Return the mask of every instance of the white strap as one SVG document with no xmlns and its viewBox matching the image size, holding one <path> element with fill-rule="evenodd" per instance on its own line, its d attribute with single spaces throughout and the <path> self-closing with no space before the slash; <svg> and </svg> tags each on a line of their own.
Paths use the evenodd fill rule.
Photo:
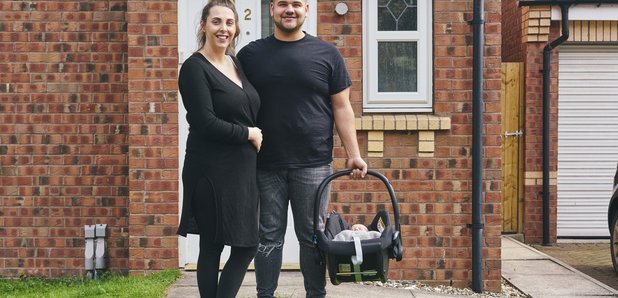
<svg viewBox="0 0 618 298">
<path fill-rule="evenodd" d="M 359 265 L 363 263 L 363 258 L 361 241 L 359 237 L 355 236 L 353 236 L 354 243 L 355 245 L 355 249 L 356 255 L 351 257 L 352 263 L 355 265 Z"/>
</svg>

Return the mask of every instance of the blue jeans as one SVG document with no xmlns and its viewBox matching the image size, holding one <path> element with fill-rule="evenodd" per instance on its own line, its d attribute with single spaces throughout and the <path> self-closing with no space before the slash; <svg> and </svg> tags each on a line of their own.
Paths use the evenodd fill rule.
<svg viewBox="0 0 618 298">
<path fill-rule="evenodd" d="M 258 170 L 257 175 L 258 185 L 260 192 L 260 241 L 254 261 L 256 277 L 258 297 L 273 297 L 278 284 L 278 280 L 282 262 L 282 251 L 287 223 L 288 202 L 290 202 L 294 219 L 295 232 L 300 244 L 300 265 L 307 297 L 325 297 L 326 291 L 325 262 L 321 259 L 319 251 L 312 242 L 313 230 L 313 222 L 315 198 L 318 186 L 324 179 L 332 173 L 330 164 L 318 167 L 291 169 L 271 171 Z M 328 200 L 323 198 L 319 218 L 323 221 Z M 330 189 L 326 189 L 323 195 L 327 197 Z M 319 226 L 323 229 L 323 222 Z"/>
</svg>

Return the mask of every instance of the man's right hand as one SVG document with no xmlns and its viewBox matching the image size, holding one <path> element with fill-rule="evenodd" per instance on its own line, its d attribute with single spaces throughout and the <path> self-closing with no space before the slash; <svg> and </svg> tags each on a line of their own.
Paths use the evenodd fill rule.
<svg viewBox="0 0 618 298">
<path fill-rule="evenodd" d="M 346 161 L 346 168 L 352 170 L 352 173 L 350 175 L 353 179 L 364 178 L 367 172 L 367 165 L 365 161 L 360 157 L 355 157 L 353 158 L 348 158 Z"/>
</svg>

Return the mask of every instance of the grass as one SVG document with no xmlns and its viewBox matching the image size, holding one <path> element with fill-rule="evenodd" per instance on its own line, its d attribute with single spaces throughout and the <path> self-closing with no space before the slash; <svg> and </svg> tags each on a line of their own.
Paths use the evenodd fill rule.
<svg viewBox="0 0 618 298">
<path fill-rule="evenodd" d="M 0 280 L 0 298 L 27 297 L 55 297 L 53 298 L 69 297 L 163 297 L 170 286 L 180 277 L 181 273 L 179 270 L 166 270 L 144 276 L 123 276 L 112 274 L 105 274 L 100 279 L 94 280 L 87 278 L 67 278 L 57 279 L 31 278 L 27 277 L 16 280 Z"/>
</svg>

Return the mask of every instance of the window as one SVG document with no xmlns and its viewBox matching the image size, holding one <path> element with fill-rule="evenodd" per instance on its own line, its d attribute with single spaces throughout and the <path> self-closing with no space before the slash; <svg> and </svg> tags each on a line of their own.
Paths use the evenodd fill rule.
<svg viewBox="0 0 618 298">
<path fill-rule="evenodd" d="M 363 26 L 364 54 L 363 68 L 364 74 L 364 99 L 363 106 L 365 112 L 432 112 L 432 90 L 431 17 L 431 1 L 419 0 L 364 0 Z"/>
</svg>

